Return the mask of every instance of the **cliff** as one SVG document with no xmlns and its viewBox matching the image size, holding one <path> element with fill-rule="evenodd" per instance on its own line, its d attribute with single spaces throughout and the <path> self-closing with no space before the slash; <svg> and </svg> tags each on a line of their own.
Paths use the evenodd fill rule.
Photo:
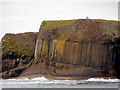
<svg viewBox="0 0 120 90">
<path fill-rule="evenodd" d="M 25 69 L 26 69 L 26 66 L 29 65 L 29 64 L 32 60 L 34 57 L 35 46 L 37 37 L 37 33 L 31 32 L 27 32 L 27 33 L 11 34 L 10 33 L 6 34 L 5 35 L 2 39 L 1 42 L 2 40 L 2 64 L 1 62 L 2 66 L 2 74 L 3 78 L 14 77 L 19 76 L 20 73 Z"/>
<path fill-rule="evenodd" d="M 31 33 L 13 34 L 7 34 L 3 37 L 2 42 L 2 74 L 3 78 L 23 77 L 24 76 L 28 77 L 29 76 L 35 75 L 42 76 L 40 75 L 46 76 L 46 75 L 54 77 L 53 79 L 57 79 L 57 77 L 71 77 L 74 79 L 83 79 L 93 77 L 101 77 L 116 78 L 120 78 L 120 26 L 118 21 L 108 20 L 92 19 L 77 19 L 73 20 L 69 20 L 51 21 L 43 21 L 40 27 L 39 32 L 40 33 L 35 33 L 29 32 Z"/>
<path fill-rule="evenodd" d="M 37 41 L 36 43 L 35 56 L 36 61 L 45 61 L 46 63 L 46 67 L 49 68 L 54 68 L 53 71 L 55 73 L 59 76 L 74 76 L 93 77 L 109 77 L 113 76 L 116 77 L 120 77 L 120 73 L 118 69 L 120 64 L 120 28 L 117 21 L 113 21 L 94 19 L 95 20 L 85 19 L 80 19 L 76 20 L 71 20 L 51 21 L 43 21 L 40 28 Z"/>
</svg>

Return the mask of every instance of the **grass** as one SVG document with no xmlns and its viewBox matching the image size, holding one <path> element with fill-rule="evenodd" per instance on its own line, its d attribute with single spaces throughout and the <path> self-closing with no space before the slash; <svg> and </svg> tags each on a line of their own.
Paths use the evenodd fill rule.
<svg viewBox="0 0 120 90">
<path fill-rule="evenodd" d="M 78 20 L 79 19 L 75 19 L 71 20 L 63 20 L 49 21 L 43 21 L 42 25 L 46 28 L 49 29 L 51 29 L 63 26 L 71 23 Z M 93 19 L 91 20 L 102 22 L 111 22 L 117 24 L 118 24 L 118 21 L 120 24 L 120 21 L 110 20 L 97 19 Z"/>
<path fill-rule="evenodd" d="M 43 21 L 43 23 L 41 24 L 43 24 L 45 28 L 55 28 L 66 25 L 75 21 L 79 19 L 74 19 L 72 20 L 64 20 L 52 21 Z"/>
<path fill-rule="evenodd" d="M 16 53 L 20 55 L 24 55 L 22 54 L 29 56 L 31 56 L 32 55 L 34 50 L 33 50 L 31 45 L 17 42 L 15 39 L 16 38 L 10 38 L 10 40 L 8 36 L 7 36 L 3 39 L 6 40 L 2 42 L 2 48 L 3 54 L 7 54 L 8 52 L 11 53 L 15 52 Z"/>
<path fill-rule="evenodd" d="M 116 24 L 120 23 L 120 21 L 110 20 L 97 19 L 93 19 L 94 21 L 105 22 L 111 22 Z"/>
</svg>

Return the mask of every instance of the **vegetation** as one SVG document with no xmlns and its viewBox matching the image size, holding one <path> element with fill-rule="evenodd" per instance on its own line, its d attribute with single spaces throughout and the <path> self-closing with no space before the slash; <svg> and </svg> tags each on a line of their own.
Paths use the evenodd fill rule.
<svg viewBox="0 0 120 90">
<path fill-rule="evenodd" d="M 78 20 L 79 19 L 74 19 L 72 20 L 65 20 L 51 21 L 43 21 L 43 23 L 41 24 L 43 24 L 45 28 L 50 28 L 48 29 L 52 28 L 50 29 L 55 28 L 66 25 L 73 22 Z M 110 20 L 97 19 L 93 19 L 91 20 L 102 22 L 111 22 L 116 24 L 120 23 L 120 21 Z"/>
<path fill-rule="evenodd" d="M 43 24 L 45 28 L 55 28 L 66 25 L 79 19 L 74 19 L 72 20 L 64 20 L 52 21 L 43 21 L 43 23 L 41 24 Z"/>
<path fill-rule="evenodd" d="M 120 21 L 110 20 L 97 19 L 93 19 L 94 21 L 105 22 L 111 22 L 116 24 L 120 23 Z"/>
<path fill-rule="evenodd" d="M 20 55 L 24 55 L 23 54 L 28 56 L 32 56 L 34 52 L 32 45 L 23 43 L 17 42 L 15 37 L 13 37 L 5 36 L 2 42 L 2 48 L 3 54 L 8 54 L 17 53 L 15 54 L 22 56 Z"/>
</svg>

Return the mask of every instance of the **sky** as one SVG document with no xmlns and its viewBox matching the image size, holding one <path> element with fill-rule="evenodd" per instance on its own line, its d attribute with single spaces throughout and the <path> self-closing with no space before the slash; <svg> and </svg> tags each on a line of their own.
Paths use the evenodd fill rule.
<svg viewBox="0 0 120 90">
<path fill-rule="evenodd" d="M 120 0 L 0 0 L 0 39 L 7 33 L 14 33 L 33 32 L 38 32 L 42 21 L 45 20 L 62 20 L 79 19 L 84 19 L 87 17 L 89 17 L 89 19 L 99 19 L 114 20 L 118 20 L 118 1 Z"/>
</svg>

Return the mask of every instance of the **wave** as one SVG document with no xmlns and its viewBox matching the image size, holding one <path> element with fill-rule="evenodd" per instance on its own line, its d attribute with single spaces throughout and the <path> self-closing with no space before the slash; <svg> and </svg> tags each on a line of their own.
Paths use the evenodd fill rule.
<svg viewBox="0 0 120 90">
<path fill-rule="evenodd" d="M 73 85 L 78 84 L 93 83 L 119 83 L 120 81 L 119 79 L 110 79 L 96 78 L 90 78 L 86 80 L 49 80 L 43 76 L 42 77 L 38 77 L 30 79 L 29 78 L 21 79 L 8 79 L 4 80 L 2 79 L 0 80 L 0 84 L 75 84 Z"/>
<path fill-rule="evenodd" d="M 32 80 L 42 80 L 43 81 L 48 80 L 48 79 L 42 76 L 43 77 L 39 77 L 31 79 Z"/>
<path fill-rule="evenodd" d="M 112 79 L 108 78 L 110 79 L 97 78 L 89 78 L 88 80 L 84 80 L 84 81 L 93 82 L 119 82 L 120 80 L 118 79 Z"/>
</svg>

